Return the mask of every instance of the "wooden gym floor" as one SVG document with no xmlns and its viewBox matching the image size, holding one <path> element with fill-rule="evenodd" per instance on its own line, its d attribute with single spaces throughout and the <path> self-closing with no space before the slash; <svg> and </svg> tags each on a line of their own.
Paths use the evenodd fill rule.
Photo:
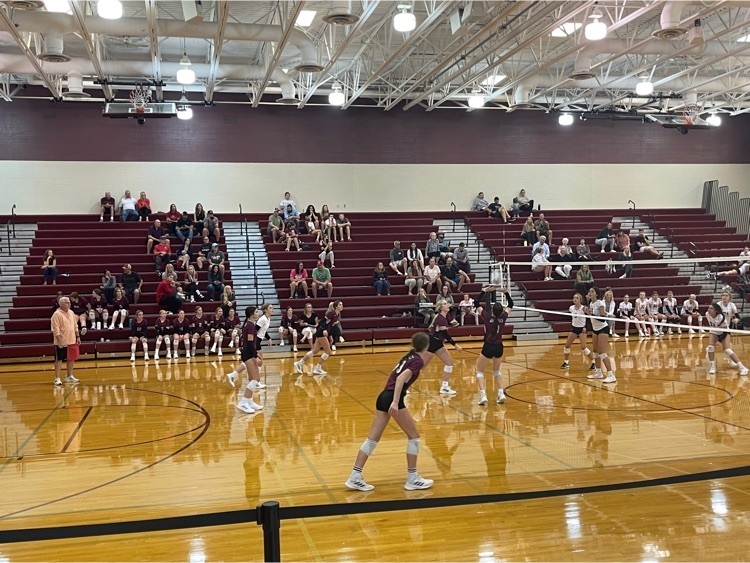
<svg viewBox="0 0 750 563">
<path fill-rule="evenodd" d="M 0 372 L 0 530 L 134 520 L 254 507 L 265 500 L 277 500 L 284 506 L 529 491 L 642 480 L 750 465 L 750 385 L 720 357 L 718 376 L 707 376 L 704 349 L 708 338 L 681 336 L 656 341 L 620 340 L 610 346 L 617 363 L 618 385 L 610 390 L 586 379 L 587 365 L 575 353 L 569 373 L 560 369 L 562 345 L 507 346 L 503 371 L 509 397 L 506 405 L 477 406 L 474 374 L 477 346 L 453 354 L 456 366 L 451 382 L 458 395 L 448 399 L 437 394 L 442 366 L 437 359 L 425 370 L 407 400 L 422 435 L 419 473 L 436 481 L 431 491 L 404 491 L 406 438 L 391 426 L 365 469 L 365 478 L 377 488 L 369 494 L 350 491 L 343 486 L 372 419 L 375 398 L 405 347 L 343 350 L 327 361 L 327 378 L 293 375 L 292 358 L 267 358 L 262 374 L 268 387 L 260 396 L 266 410 L 250 417 L 235 411 L 237 391 L 225 384 L 224 375 L 235 364 L 232 356 L 154 363 L 116 361 L 78 364 L 79 386 L 53 389 L 51 365 L 4 366 Z M 510 503 L 286 521 L 281 524 L 282 560 L 476 561 L 747 560 L 747 534 L 750 529 L 750 477 Z M 0 561 L 242 561 L 262 559 L 261 529 L 254 524 L 242 526 L 0 545 Z M 734 350 L 750 361 L 750 345 L 735 337 Z"/>
</svg>

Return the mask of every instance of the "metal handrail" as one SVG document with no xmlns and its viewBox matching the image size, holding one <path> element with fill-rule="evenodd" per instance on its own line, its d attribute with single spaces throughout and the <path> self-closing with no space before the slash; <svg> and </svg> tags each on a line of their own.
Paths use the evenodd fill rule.
<svg viewBox="0 0 750 563">
<path fill-rule="evenodd" d="M 633 213 L 631 217 L 632 217 L 632 227 L 630 228 L 634 229 L 635 228 L 636 214 L 636 203 L 632 200 L 628 200 L 628 204 L 632 204 L 632 209 Z"/>
<path fill-rule="evenodd" d="M 12 220 L 9 219 L 7 223 L 6 224 L 6 228 L 8 248 L 8 256 L 12 256 L 11 243 L 11 228 Z"/>
<path fill-rule="evenodd" d="M 13 204 L 11 211 L 11 215 L 12 233 L 14 240 L 16 237 L 15 225 L 15 221 L 16 211 L 15 213 L 16 208 L 16 204 Z"/>
<path fill-rule="evenodd" d="M 239 206 L 240 224 L 240 235 L 244 234 L 243 233 L 242 231 L 243 225 L 244 216 L 243 215 L 242 205 L 240 202 Z"/>
<path fill-rule="evenodd" d="M 456 222 L 456 214 L 457 210 L 456 205 L 454 202 L 449 203 L 452 207 L 452 220 L 453 230 L 455 230 Z"/>
</svg>

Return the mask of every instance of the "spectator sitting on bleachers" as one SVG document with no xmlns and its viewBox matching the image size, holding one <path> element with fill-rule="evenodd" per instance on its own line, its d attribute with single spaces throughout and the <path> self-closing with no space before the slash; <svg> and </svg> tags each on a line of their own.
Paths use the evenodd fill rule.
<svg viewBox="0 0 750 563">
<path fill-rule="evenodd" d="M 538 219 L 534 223 L 534 227 L 536 231 L 537 238 L 541 239 L 542 235 L 546 237 L 550 245 L 553 239 L 553 232 L 548 221 L 545 218 L 544 214 L 540 212 Z"/>
<path fill-rule="evenodd" d="M 101 278 L 102 282 L 100 288 L 104 295 L 106 301 L 109 305 L 111 303 L 114 295 L 114 291 L 117 284 L 116 278 L 111 274 L 110 270 L 105 270 L 103 277 Z"/>
<path fill-rule="evenodd" d="M 313 297 L 317 298 L 318 289 L 325 289 L 329 298 L 332 296 L 333 285 L 330 270 L 326 268 L 323 262 L 319 261 L 316 268 L 312 272 L 312 289 Z"/>
<path fill-rule="evenodd" d="M 138 213 L 139 218 L 137 219 L 140 221 L 148 221 L 149 217 L 152 212 L 151 203 L 147 196 L 145 192 L 142 191 L 138 200 L 136 203 L 136 209 Z"/>
<path fill-rule="evenodd" d="M 182 300 L 177 296 L 175 279 L 171 275 L 159 283 L 156 289 L 156 301 L 161 307 L 174 314 L 178 313 L 182 304 Z"/>
<path fill-rule="evenodd" d="M 299 215 L 295 208 L 291 205 L 287 205 L 283 210 L 283 217 L 285 225 L 289 226 L 292 223 L 294 230 L 299 231 Z"/>
<path fill-rule="evenodd" d="M 79 325 L 79 332 L 82 337 L 87 333 L 88 320 L 88 303 L 82 298 L 81 298 L 77 292 L 72 292 L 69 297 L 70 303 L 70 310 L 76 315 Z"/>
<path fill-rule="evenodd" d="M 460 292 L 464 283 L 469 281 L 468 275 L 463 271 L 459 269 L 453 261 L 453 257 L 447 257 L 444 265 L 441 270 L 441 280 L 444 286 L 449 286 L 450 290 L 455 289 Z"/>
<path fill-rule="evenodd" d="M 579 244 L 576 248 L 576 255 L 578 261 L 589 261 L 593 259 L 590 254 L 590 250 L 589 246 L 585 243 L 585 239 L 581 237 Z"/>
<path fill-rule="evenodd" d="M 624 230 L 620 230 L 617 234 L 615 239 L 616 249 L 622 252 L 626 248 L 630 248 L 630 238 L 628 234 Z"/>
<path fill-rule="evenodd" d="M 216 241 L 220 240 L 221 235 L 221 231 L 219 226 L 220 222 L 219 218 L 216 216 L 212 210 L 209 210 L 207 215 L 204 221 L 204 226 L 202 232 L 202 236 L 213 236 Z"/>
<path fill-rule="evenodd" d="M 168 212 L 167 212 L 165 216 L 166 221 L 168 230 L 171 236 L 177 236 L 177 230 L 176 232 L 177 222 L 181 219 L 182 215 L 178 210 L 176 204 L 172 203 Z"/>
<path fill-rule="evenodd" d="M 455 303 L 450 286 L 447 284 L 443 284 L 436 298 L 436 310 L 439 310 L 439 306 L 443 301 L 448 303 L 449 308 L 445 315 L 451 325 L 457 325 Z"/>
<path fill-rule="evenodd" d="M 155 245 L 153 253 L 155 262 L 155 267 L 157 276 L 161 277 L 162 271 L 162 266 L 171 264 L 171 249 L 169 240 L 166 236 L 162 236 L 157 245 Z"/>
<path fill-rule="evenodd" d="M 316 211 L 315 206 L 311 204 L 307 206 L 307 207 L 303 215 L 303 219 L 307 230 L 307 233 L 311 235 L 316 235 L 316 231 L 320 233 L 320 218 Z M 319 241 L 319 234 L 318 233 L 317 237 Z"/>
<path fill-rule="evenodd" d="M 130 304 L 127 296 L 121 287 L 116 287 L 112 303 L 113 311 L 111 318 L 112 320 L 108 330 L 114 330 L 119 318 L 119 328 L 124 329 L 124 323 L 127 318 Z"/>
<path fill-rule="evenodd" d="M 638 235 L 633 239 L 633 243 L 631 245 L 631 251 L 634 252 L 638 251 L 642 252 L 646 252 L 660 259 L 661 255 L 656 248 L 652 246 L 651 242 L 648 237 L 645 233 L 644 229 L 639 229 Z"/>
<path fill-rule="evenodd" d="M 538 241 L 532 247 L 532 257 L 537 253 L 537 249 L 541 248 L 544 256 L 544 260 L 548 260 L 550 256 L 550 249 L 546 241 L 546 236 L 540 236 Z"/>
<path fill-rule="evenodd" d="M 537 238 L 536 229 L 534 225 L 533 214 L 527 217 L 520 234 L 520 238 L 524 240 L 523 245 L 526 246 L 531 246 L 537 243 Z"/>
<path fill-rule="evenodd" d="M 194 212 L 192 218 L 194 231 L 197 235 L 201 236 L 204 231 L 206 215 L 204 208 L 201 203 L 197 203 L 195 207 Z"/>
<path fill-rule="evenodd" d="M 395 240 L 393 244 L 394 245 L 389 254 L 390 259 L 389 266 L 396 274 L 402 276 L 404 275 L 408 264 L 400 245 L 400 241 Z"/>
<path fill-rule="evenodd" d="M 450 241 L 445 239 L 445 233 L 440 232 L 436 235 L 439 243 L 440 256 L 439 261 L 444 263 L 447 258 L 453 256 L 450 246 Z"/>
<path fill-rule="evenodd" d="M 508 223 L 509 219 L 511 221 L 515 220 L 515 217 L 511 218 L 511 217 L 507 210 L 500 202 L 499 197 L 496 196 L 493 200 L 493 203 L 489 204 L 486 211 L 489 217 L 502 219 L 504 223 Z"/>
<path fill-rule="evenodd" d="M 425 292 L 428 293 L 432 290 L 434 284 L 438 293 L 439 293 L 442 285 L 441 278 L 441 271 L 439 266 L 437 266 L 436 259 L 435 257 L 431 257 L 427 265 L 424 270 L 424 278 Z"/>
<path fill-rule="evenodd" d="M 285 192 L 283 200 L 279 204 L 279 208 L 282 210 L 286 210 L 287 206 L 291 205 L 294 215 L 299 216 L 299 213 L 296 207 L 295 203 L 291 198 L 290 192 Z"/>
<path fill-rule="evenodd" d="M 183 211 L 180 218 L 176 224 L 176 233 L 178 237 L 183 242 L 186 240 L 192 240 L 194 232 L 193 229 L 193 222 L 189 215 L 187 211 Z"/>
<path fill-rule="evenodd" d="M 177 281 L 177 275 L 173 263 L 168 263 L 165 267 L 165 271 L 158 276 L 163 280 L 164 280 L 171 276 Z"/>
<path fill-rule="evenodd" d="M 601 229 L 597 236 L 595 240 L 595 244 L 601 247 L 601 253 L 604 253 L 607 245 L 610 247 L 610 252 L 615 252 L 615 234 L 612 228 L 613 226 L 610 221 L 605 227 Z"/>
<path fill-rule="evenodd" d="M 632 262 L 633 259 L 631 251 L 629 247 L 626 247 L 617 258 L 618 261 L 628 261 Z M 623 279 L 632 277 L 633 267 L 632 263 L 622 266 L 622 274 L 619 279 Z"/>
<path fill-rule="evenodd" d="M 325 219 L 322 219 L 321 229 L 322 229 L 325 235 L 335 242 L 339 242 L 338 241 L 337 237 L 338 235 L 336 227 L 337 223 L 336 219 L 334 215 L 330 213 L 328 213 Z"/>
<path fill-rule="evenodd" d="M 486 212 L 488 207 L 488 201 L 484 199 L 484 192 L 479 192 L 477 197 L 474 200 L 472 204 L 471 210 L 474 211 Z"/>
<path fill-rule="evenodd" d="M 272 214 L 268 218 L 267 232 L 272 238 L 272 242 L 276 243 L 279 242 L 283 242 L 283 238 L 284 222 L 279 213 L 279 209 L 275 208 Z"/>
<path fill-rule="evenodd" d="M 204 295 L 199 291 L 198 280 L 198 276 L 194 266 L 189 265 L 186 270 L 183 280 L 183 288 L 187 297 L 189 298 L 190 302 L 194 302 L 197 298 L 202 299 Z"/>
<path fill-rule="evenodd" d="M 390 284 L 387 276 L 387 272 L 382 262 L 378 262 L 372 276 L 372 285 L 376 290 L 376 295 L 380 296 L 384 290 L 386 295 L 390 295 Z"/>
<path fill-rule="evenodd" d="M 59 307 L 59 302 L 60 298 L 64 296 L 64 293 L 61 291 L 57 291 L 55 296 L 52 300 L 51 305 L 51 313 L 54 313 Z"/>
<path fill-rule="evenodd" d="M 335 257 L 333 249 L 333 244 L 329 237 L 325 234 L 320 241 L 320 252 L 318 256 L 320 261 L 325 265 L 326 259 L 330 264 L 330 268 L 335 268 Z"/>
<path fill-rule="evenodd" d="M 569 252 L 568 249 L 571 247 L 565 244 L 559 246 L 556 255 L 550 259 L 551 261 L 557 264 L 553 270 L 561 277 L 568 280 L 573 267 L 567 263 L 575 259 Z"/>
<path fill-rule="evenodd" d="M 424 276 L 423 269 L 417 260 L 412 260 L 410 265 L 407 269 L 406 273 L 405 284 L 408 289 L 408 295 L 414 295 L 414 289 L 420 290 L 424 282 Z"/>
<path fill-rule="evenodd" d="M 286 246 L 285 250 L 289 251 L 292 244 L 294 245 L 297 251 L 301 251 L 301 247 L 299 243 L 299 238 L 298 233 L 295 227 L 295 223 L 291 220 L 285 222 L 285 228 L 284 233 L 286 241 Z"/>
<path fill-rule="evenodd" d="M 109 221 L 112 222 L 114 221 L 115 209 L 115 201 L 110 192 L 105 192 L 105 196 L 100 200 L 100 222 L 104 222 L 105 215 L 109 217 Z"/>
<path fill-rule="evenodd" d="M 544 272 L 544 281 L 550 281 L 554 278 L 551 278 L 552 266 L 549 262 L 542 246 L 536 246 L 532 258 L 531 268 L 533 272 Z"/>
<path fill-rule="evenodd" d="M 573 250 L 569 244 L 569 240 L 566 236 L 561 240 L 561 244 L 558 247 L 558 254 L 562 254 L 561 248 L 565 248 L 566 255 L 570 260 L 574 255 Z"/>
<path fill-rule="evenodd" d="M 120 283 L 127 297 L 133 297 L 133 303 L 137 304 L 140 298 L 143 281 L 139 275 L 139 274 L 132 270 L 132 264 L 125 264 L 123 267 L 123 273 L 120 278 Z"/>
<path fill-rule="evenodd" d="M 320 229 L 326 234 L 330 236 L 330 233 L 327 232 L 327 227 L 328 221 L 330 214 L 328 206 L 325 204 L 321 207 L 321 211 L 319 215 L 320 225 Z"/>
<path fill-rule="evenodd" d="M 126 221 L 137 221 L 139 216 L 136 207 L 137 203 L 135 199 L 132 198 L 130 190 L 126 190 L 124 195 L 121 199 L 119 204 L 120 214 L 120 221 L 124 223 Z"/>
<path fill-rule="evenodd" d="M 594 278 L 588 264 L 583 264 L 576 274 L 576 280 L 574 286 L 574 290 L 584 298 L 586 297 L 589 291 L 595 284 Z"/>
<path fill-rule="evenodd" d="M 149 229 L 147 233 L 147 254 L 152 254 L 153 246 L 159 243 L 163 237 L 167 236 L 168 233 L 166 229 L 163 228 L 159 219 L 156 219 L 152 225 Z"/>
<path fill-rule="evenodd" d="M 458 247 L 454 249 L 453 253 L 453 257 L 455 264 L 459 269 L 467 274 L 471 274 L 471 265 L 469 255 L 464 242 L 460 242 Z"/>
<path fill-rule="evenodd" d="M 202 270 L 204 265 L 209 263 L 208 255 L 211 253 L 212 245 L 208 236 L 204 236 L 198 255 L 196 259 L 197 267 L 200 270 Z"/>
<path fill-rule="evenodd" d="M 175 261 L 178 267 L 184 270 L 189 266 L 192 258 L 192 245 L 190 240 L 186 240 L 181 248 L 175 257 Z"/>
<path fill-rule="evenodd" d="M 476 307 L 474 299 L 469 296 L 468 294 L 464 294 L 462 301 L 458 305 L 460 313 L 460 324 L 463 326 L 465 323 L 465 317 L 468 315 L 473 315 L 475 319 L 475 324 L 478 325 L 480 324 L 479 316 L 479 312 Z"/>
<path fill-rule="evenodd" d="M 747 274 L 750 270 L 750 246 L 745 246 L 743 250 L 739 255 L 739 259 L 737 263 L 733 265 L 734 267 L 724 271 L 718 271 L 714 274 L 710 272 L 706 275 L 710 277 L 730 275 L 742 275 Z"/>
<path fill-rule="evenodd" d="M 425 255 L 426 259 L 435 258 L 437 261 L 440 257 L 440 242 L 437 237 L 437 232 L 431 232 L 427 241 L 425 251 Z"/>
<path fill-rule="evenodd" d="M 209 301 L 214 301 L 222 294 L 225 282 L 223 275 L 218 265 L 214 264 L 209 268 L 207 275 L 207 293 Z"/>
<path fill-rule="evenodd" d="M 424 256 L 421 250 L 417 246 L 416 242 L 412 242 L 409 248 L 406 253 L 406 257 L 408 264 L 411 264 L 414 260 L 418 261 L 421 268 L 424 269 Z"/>
<path fill-rule="evenodd" d="M 221 273 L 223 275 L 225 271 L 225 256 L 223 252 L 219 250 L 218 244 L 215 241 L 211 246 L 211 250 L 207 256 L 208 262 L 211 266 L 218 265 Z"/>
<path fill-rule="evenodd" d="M 106 299 L 104 297 L 101 290 L 96 287 L 92 292 L 92 293 L 88 306 L 88 314 L 92 329 L 101 330 L 102 326 L 106 327 L 109 316 Z"/>
<path fill-rule="evenodd" d="M 339 240 L 344 242 L 344 237 L 346 234 L 346 240 L 351 242 L 351 222 L 343 213 L 339 213 L 336 223 L 336 227 L 338 231 L 339 235 Z"/>
<path fill-rule="evenodd" d="M 229 311 L 236 308 L 237 304 L 237 299 L 232 286 L 230 285 L 225 285 L 222 293 L 221 300 L 221 307 L 223 312 L 225 316 L 228 315 Z"/>
<path fill-rule="evenodd" d="M 51 285 L 56 285 L 57 267 L 56 257 L 51 249 L 45 251 L 41 268 L 43 272 L 43 285 L 47 285 L 47 280 L 51 279 Z"/>
<path fill-rule="evenodd" d="M 307 280 L 309 276 L 304 266 L 304 262 L 298 262 L 296 266 L 290 272 L 290 297 L 293 299 L 297 297 L 297 293 L 301 289 L 303 293 L 303 298 L 308 299 L 308 285 Z"/>
<path fill-rule="evenodd" d="M 534 200 L 531 200 L 527 197 L 525 189 L 521 189 L 518 196 L 514 200 L 514 207 L 519 211 L 529 212 L 533 212 L 534 206 Z"/>
<path fill-rule="evenodd" d="M 436 315 L 435 306 L 428 297 L 424 288 L 420 288 L 417 296 L 415 300 L 415 307 L 417 315 L 418 315 L 424 318 L 424 322 L 426 326 L 430 326 L 432 323 Z"/>
</svg>

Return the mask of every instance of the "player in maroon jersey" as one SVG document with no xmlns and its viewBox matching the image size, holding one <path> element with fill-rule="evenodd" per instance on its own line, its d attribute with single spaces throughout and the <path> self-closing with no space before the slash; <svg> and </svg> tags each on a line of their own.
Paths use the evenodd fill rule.
<svg viewBox="0 0 750 563">
<path fill-rule="evenodd" d="M 283 346 L 285 343 L 285 337 L 288 336 L 290 343 L 293 343 L 293 353 L 298 351 L 297 345 L 300 328 L 298 317 L 295 315 L 292 307 L 288 307 L 285 313 L 282 317 L 279 329 L 280 344 Z"/>
<path fill-rule="evenodd" d="M 159 356 L 159 352 L 162 342 L 165 342 L 166 356 L 167 359 L 171 359 L 172 356 L 170 343 L 171 343 L 170 337 L 173 327 L 172 322 L 167 317 L 167 311 L 163 309 L 159 312 L 159 317 L 155 323 L 156 342 L 155 345 L 154 360 L 158 362 Z"/>
<path fill-rule="evenodd" d="M 242 329 L 240 320 L 236 313 L 236 310 L 232 308 L 228 310 L 228 312 L 225 323 L 227 332 L 230 336 L 229 348 L 236 348 L 236 354 L 241 354 L 241 349 L 240 342 Z"/>
<path fill-rule="evenodd" d="M 262 410 L 262 406 L 254 402 L 253 395 L 260 381 L 260 375 L 257 362 L 258 358 L 256 343 L 257 329 L 256 325 L 260 312 L 258 308 L 251 306 L 245 309 L 246 319 L 242 328 L 242 335 L 243 347 L 241 353 L 241 363 L 230 373 L 226 375 L 228 381 L 231 386 L 235 387 L 237 379 L 243 372 L 247 371 L 248 377 L 248 383 L 242 398 L 236 408 L 241 411 L 250 414 Z"/>
<path fill-rule="evenodd" d="M 173 358 L 175 359 L 179 358 L 179 343 L 183 341 L 186 354 L 186 359 L 190 359 L 191 356 L 190 349 L 191 342 L 190 337 L 190 321 L 186 318 L 184 310 L 180 309 L 178 313 L 177 317 L 173 322 Z"/>
<path fill-rule="evenodd" d="M 492 361 L 493 374 L 497 389 L 497 404 L 504 404 L 506 399 L 503 390 L 501 368 L 503 352 L 502 331 L 513 306 L 513 301 L 506 289 L 490 285 L 481 290 L 475 301 L 477 303 L 484 303 L 485 293 L 497 291 L 505 294 L 508 307 L 504 307 L 498 300 L 493 305 L 490 312 L 484 307 L 480 308 L 485 328 L 484 343 L 476 364 L 476 374 L 478 387 L 480 392 L 479 405 L 486 405 L 488 401 L 486 394 L 486 384 L 484 376 L 484 371 L 490 361 Z"/>
<path fill-rule="evenodd" d="M 203 314 L 203 310 L 201 306 L 196 306 L 194 315 L 191 320 L 192 340 L 192 355 L 195 356 L 197 343 L 199 339 L 203 339 L 204 343 L 204 355 L 209 356 L 211 320 L 208 316 Z"/>
<path fill-rule="evenodd" d="M 217 353 L 218 356 L 223 356 L 222 345 L 223 347 L 223 340 L 227 332 L 226 320 L 224 316 L 222 307 L 217 307 L 212 321 L 210 327 L 213 338 L 213 344 L 211 348 L 211 353 Z"/>
<path fill-rule="evenodd" d="M 362 473 L 365 464 L 375 449 L 392 417 L 407 436 L 407 479 L 403 488 L 409 490 L 429 489 L 435 481 L 420 477 L 417 471 L 417 460 L 420 443 L 420 437 L 414 420 L 404 403 L 404 398 L 408 389 L 418 378 L 421 370 L 427 362 L 429 353 L 427 351 L 431 338 L 425 333 L 419 332 L 412 335 L 412 348 L 398 363 L 391 373 L 383 390 L 376 400 L 376 413 L 368 436 L 359 450 L 352 472 L 345 484 L 348 488 L 363 491 L 374 490 L 373 486 L 364 481 Z"/>
<path fill-rule="evenodd" d="M 108 330 L 114 330 L 114 329 L 119 317 L 119 328 L 124 329 L 124 323 L 127 317 L 129 308 L 129 300 L 120 287 L 116 287 L 112 303 L 113 309 L 112 320 Z"/>
<path fill-rule="evenodd" d="M 101 289 L 95 288 L 89 301 L 88 310 L 88 314 L 92 329 L 100 330 L 102 326 L 106 327 L 109 316 L 106 299 L 103 295 Z"/>
<path fill-rule="evenodd" d="M 147 336 L 148 323 L 144 318 L 143 310 L 138 310 L 132 323 L 130 342 L 131 342 L 131 354 L 130 361 L 134 363 L 136 358 L 135 356 L 137 344 L 140 342 L 142 345 L 145 361 L 149 360 Z"/>
</svg>

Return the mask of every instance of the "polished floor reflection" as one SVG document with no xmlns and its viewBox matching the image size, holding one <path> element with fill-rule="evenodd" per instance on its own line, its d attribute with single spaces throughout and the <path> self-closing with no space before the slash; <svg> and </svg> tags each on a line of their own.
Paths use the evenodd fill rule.
<svg viewBox="0 0 750 563">
<path fill-rule="evenodd" d="M 575 355 L 568 371 L 561 370 L 562 345 L 507 346 L 504 368 L 507 404 L 478 407 L 474 376 L 477 347 L 453 354 L 456 364 L 451 384 L 459 395 L 447 398 L 438 394 L 442 364 L 435 358 L 406 399 L 422 435 L 419 473 L 436 481 L 431 491 L 404 491 L 406 441 L 395 425 L 387 430 L 364 474 L 376 488 L 372 493 L 355 493 L 342 486 L 371 422 L 375 398 L 405 348 L 341 351 L 327 361 L 328 376 L 294 375 L 291 358 L 268 358 L 262 372 L 267 388 L 260 396 L 265 410 L 252 416 L 236 412 L 237 391 L 225 383 L 224 375 L 234 365 L 231 357 L 128 364 L 121 361 L 79 365 L 80 386 L 53 389 L 49 366 L 5 366 L 0 373 L 0 530 L 151 518 L 252 507 L 272 498 L 287 506 L 554 489 L 632 481 L 748 465 L 750 449 L 750 385 L 722 357 L 716 377 L 706 374 L 705 338 L 681 336 L 655 341 L 621 340 L 611 345 L 619 381 L 615 387 L 587 380 L 587 363 Z M 286 560 L 665 560 L 739 560 L 746 557 L 750 477 L 532 501 L 283 522 L 282 557 Z M 0 561 L 63 560 L 168 561 L 261 560 L 261 529 L 251 526 L 0 546 Z M 750 357 L 750 347 L 738 339 L 733 346 L 743 360 Z"/>
</svg>

